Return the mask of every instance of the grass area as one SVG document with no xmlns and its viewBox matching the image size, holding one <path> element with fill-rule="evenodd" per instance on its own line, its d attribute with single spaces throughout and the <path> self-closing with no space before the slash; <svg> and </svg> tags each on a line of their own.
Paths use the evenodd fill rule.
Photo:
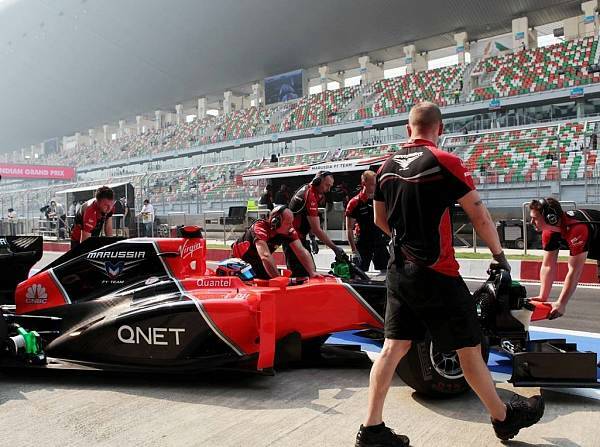
<svg viewBox="0 0 600 447">
<path fill-rule="evenodd" d="M 231 247 L 226 245 L 220 244 L 208 243 L 207 246 L 208 249 L 230 249 Z"/>
<path fill-rule="evenodd" d="M 489 253 L 456 252 L 455 255 L 457 259 L 492 259 Z M 518 255 L 510 254 L 506 256 L 510 260 L 517 260 L 538 261 L 542 261 L 542 256 L 536 255 Z M 569 257 L 567 256 L 559 256 L 559 261 L 567 262 Z M 592 264 L 596 264 L 596 261 L 588 259 L 585 263 Z"/>
<path fill-rule="evenodd" d="M 461 259 L 490 259 L 491 255 L 488 253 L 456 252 L 455 254 L 456 258 Z M 543 257 L 536 255 L 507 255 L 508 260 L 517 260 L 540 261 Z M 558 257 L 562 260 L 567 260 L 567 257 Z"/>
</svg>

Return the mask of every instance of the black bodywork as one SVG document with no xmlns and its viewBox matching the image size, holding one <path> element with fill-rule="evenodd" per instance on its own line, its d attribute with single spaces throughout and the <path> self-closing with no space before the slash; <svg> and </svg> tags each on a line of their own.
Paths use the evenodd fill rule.
<svg viewBox="0 0 600 447">
<path fill-rule="evenodd" d="M 159 255 L 149 252 L 144 256 L 144 261 L 134 265 L 123 276 L 126 284 L 110 284 L 90 262 L 79 262 L 77 257 L 115 241 L 96 239 L 53 263 L 53 273 L 64 286 L 68 296 L 78 296 L 67 306 L 60 306 L 19 315 L 11 305 L 2 306 L 0 317 L 0 367 L 31 367 L 173 372 L 182 373 L 206 370 L 229 369 L 256 371 L 257 354 L 245 356 L 235 352 L 195 301 L 184 293 L 168 272 Z M 483 332 L 490 345 L 511 355 L 513 360 L 513 375 L 511 382 L 518 386 L 598 386 L 596 375 L 596 353 L 579 353 L 575 345 L 559 340 L 528 340 L 527 326 L 515 316 L 514 311 L 530 311 L 533 305 L 526 299 L 524 286 L 512 282 L 507 272 L 496 269 L 474 295 Z M 435 353 L 421 343 L 413 343 L 412 354 L 407 356 L 399 368 L 399 373 L 405 382 L 421 392 L 436 394 L 441 385 L 436 380 L 432 358 Z M 41 237 L 29 241 L 28 250 L 20 250 L 25 240 L 6 238 L 7 251 L 0 253 L 0 268 L 15 271 L 14 283 L 24 278 L 31 265 L 41 258 Z M 351 278 L 344 280 L 382 317 L 385 311 L 385 282 L 371 279 L 350 263 Z M 303 357 L 301 349 L 320 349 L 327 337 L 315 338 L 308 343 L 291 334 L 278 342 L 276 358 L 297 360 Z M 12 338 L 19 327 L 38 332 L 43 343 L 40 354 L 16 353 Z M 455 394 L 468 388 L 461 373 L 449 386 L 442 383 L 447 394 Z M 147 250 L 149 245 L 128 241 L 131 250 Z M 372 338 L 382 337 L 372 330 L 364 336 Z M 115 328 L 121 343 L 114 344 Z M 186 343 L 181 342 L 181 333 L 186 333 Z"/>
</svg>

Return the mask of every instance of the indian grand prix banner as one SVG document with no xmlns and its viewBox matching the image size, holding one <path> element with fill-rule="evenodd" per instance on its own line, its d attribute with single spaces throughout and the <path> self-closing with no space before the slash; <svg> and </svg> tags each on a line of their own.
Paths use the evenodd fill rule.
<svg viewBox="0 0 600 447">
<path fill-rule="evenodd" d="M 76 174 L 75 169 L 71 167 L 61 166 L 34 165 L 18 164 L 12 164 L 0 163 L 0 175 L 5 178 L 34 179 L 44 179 L 67 180 L 75 179 Z"/>
</svg>

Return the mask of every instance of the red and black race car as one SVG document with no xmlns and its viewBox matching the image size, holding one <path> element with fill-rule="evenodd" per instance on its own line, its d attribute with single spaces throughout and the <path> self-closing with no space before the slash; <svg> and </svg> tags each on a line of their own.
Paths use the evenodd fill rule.
<svg viewBox="0 0 600 447">
<path fill-rule="evenodd" d="M 112 240 L 91 239 L 22 282 L 17 282 L 41 256 L 41 237 L 0 237 L 0 263 L 5 273 L 0 295 L 15 301 L 0 308 L 0 368 L 55 368 L 188 373 L 221 369 L 245 370 L 272 373 L 275 366 L 322 358 L 323 344 L 333 332 L 350 331 L 369 339 L 381 337 L 385 296 L 385 283 L 372 280 L 350 265 L 353 278 L 328 277 L 306 280 L 295 280 L 284 277 L 268 280 L 243 281 L 235 276 L 218 276 L 206 266 L 206 244 L 198 228 L 184 228 L 181 238 Z M 596 386 L 596 358 L 560 340 L 527 342 L 527 326 L 531 318 L 546 318 L 548 308 L 527 301 L 522 286 L 512 284 L 507 272 L 495 272 L 475 295 L 484 332 L 491 344 L 511 353 L 514 362 L 513 381 L 521 386 L 542 384 Z M 397 370 L 404 381 L 419 391 L 432 394 L 453 394 L 468 388 L 462 375 L 448 376 L 436 368 L 436 353 L 427 341 L 416 344 Z M 329 354 L 363 356 L 354 349 L 329 346 Z"/>
</svg>

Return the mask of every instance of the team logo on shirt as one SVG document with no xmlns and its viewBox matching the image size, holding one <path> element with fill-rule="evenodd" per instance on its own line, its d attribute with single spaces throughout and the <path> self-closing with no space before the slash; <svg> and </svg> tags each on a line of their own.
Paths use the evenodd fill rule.
<svg viewBox="0 0 600 447">
<path fill-rule="evenodd" d="M 579 236 L 572 238 L 571 241 L 570 241 L 573 246 L 575 246 L 583 244 L 583 241 L 582 241 L 580 236 Z"/>
<path fill-rule="evenodd" d="M 416 153 L 403 154 L 399 154 L 394 156 L 392 160 L 398 165 L 400 166 L 400 170 L 407 170 L 412 163 L 419 158 L 425 153 L 423 152 L 414 152 Z"/>
</svg>

